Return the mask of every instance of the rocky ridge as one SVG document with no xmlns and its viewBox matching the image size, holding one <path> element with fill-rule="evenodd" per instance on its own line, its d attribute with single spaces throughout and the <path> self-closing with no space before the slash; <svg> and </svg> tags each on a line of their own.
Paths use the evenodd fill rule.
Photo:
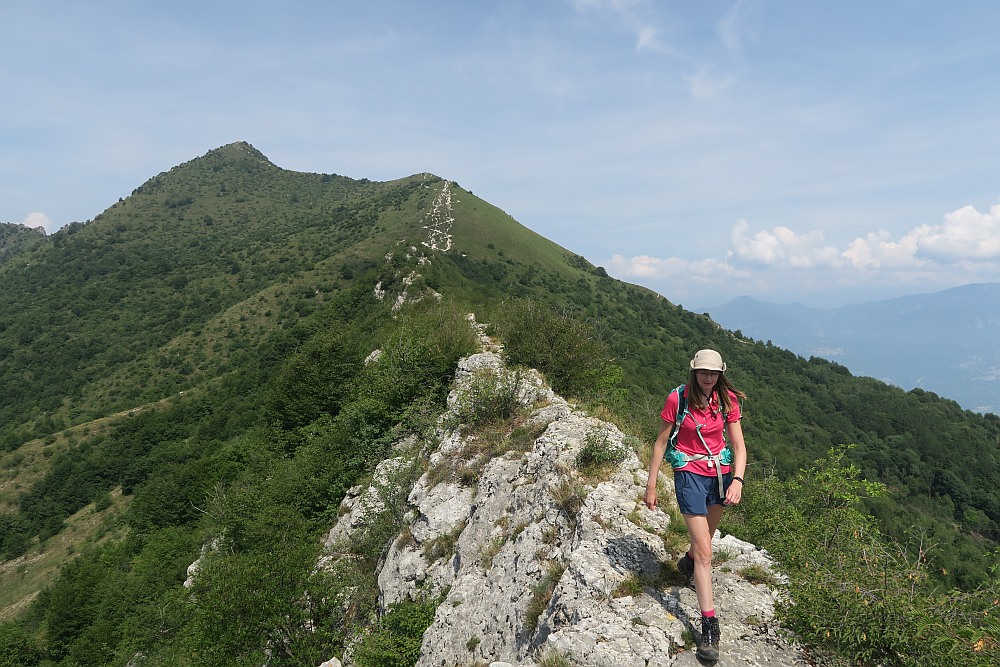
<svg viewBox="0 0 1000 667">
<path fill-rule="evenodd" d="M 648 667 L 700 664 L 693 653 L 700 626 L 695 590 L 675 571 L 678 554 L 669 552 L 662 537 L 670 530 L 670 514 L 648 510 L 641 501 L 647 474 L 628 438 L 615 426 L 585 414 L 551 391 L 537 372 L 520 373 L 507 368 L 498 351 L 487 351 L 460 361 L 447 412 L 439 422 L 440 445 L 428 455 L 427 469 L 408 493 L 404 529 L 388 551 L 378 575 L 381 612 L 402 599 L 442 598 L 433 622 L 424 634 L 418 667 L 549 665 L 557 655 L 564 664 L 610 667 Z M 804 653 L 781 634 L 772 614 L 777 593 L 765 584 L 751 584 L 738 573 L 749 566 L 772 567 L 765 551 L 731 536 L 715 535 L 715 549 L 730 558 L 713 573 L 717 607 L 723 627 L 719 665 L 806 665 Z M 454 424 L 470 388 L 483 376 L 514 386 L 519 403 L 532 410 L 520 430 L 520 445 L 511 440 L 505 453 L 485 450 L 475 434 Z M 326 537 L 328 559 L 380 508 L 384 492 L 410 462 L 401 456 L 380 463 L 370 486 L 353 488 L 343 501 L 342 515 Z M 582 448 L 595 445 L 620 453 L 621 462 L 594 479 L 580 473 L 576 460 Z M 323 665 L 352 664 L 350 652 Z M 672 498 L 672 478 L 661 475 L 661 481 Z"/>
</svg>

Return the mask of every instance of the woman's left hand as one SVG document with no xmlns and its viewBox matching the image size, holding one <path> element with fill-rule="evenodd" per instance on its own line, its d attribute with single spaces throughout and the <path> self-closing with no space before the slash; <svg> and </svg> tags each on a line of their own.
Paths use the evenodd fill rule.
<svg viewBox="0 0 1000 667">
<path fill-rule="evenodd" d="M 726 491 L 725 504 L 728 505 L 735 505 L 740 503 L 742 496 L 743 482 L 739 480 L 733 480 L 730 484 Z"/>
</svg>

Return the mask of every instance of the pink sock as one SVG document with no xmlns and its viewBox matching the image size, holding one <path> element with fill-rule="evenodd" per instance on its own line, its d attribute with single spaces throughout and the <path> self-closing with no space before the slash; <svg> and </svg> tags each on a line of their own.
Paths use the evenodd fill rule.
<svg viewBox="0 0 1000 667">
<path fill-rule="evenodd" d="M 712 618 L 716 616 L 716 613 L 714 609 L 713 610 L 705 611 L 702 612 L 702 617 L 707 618 Z"/>
</svg>

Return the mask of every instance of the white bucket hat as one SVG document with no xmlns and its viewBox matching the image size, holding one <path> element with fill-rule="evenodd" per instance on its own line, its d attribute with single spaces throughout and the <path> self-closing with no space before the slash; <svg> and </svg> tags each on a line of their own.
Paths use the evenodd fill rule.
<svg viewBox="0 0 1000 667">
<path fill-rule="evenodd" d="M 723 361 L 721 356 L 717 351 L 709 349 L 702 349 L 696 353 L 690 363 L 691 369 L 698 370 L 712 370 L 722 372 L 726 371 L 726 365 Z"/>
</svg>

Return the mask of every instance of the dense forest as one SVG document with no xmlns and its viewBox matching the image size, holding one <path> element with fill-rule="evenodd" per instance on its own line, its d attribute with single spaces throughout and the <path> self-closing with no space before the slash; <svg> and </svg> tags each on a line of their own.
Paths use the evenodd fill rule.
<svg viewBox="0 0 1000 667">
<path fill-rule="evenodd" d="M 920 390 L 904 392 L 823 360 L 800 357 L 766 342 L 750 340 L 643 288 L 614 280 L 602 269 L 539 236 L 455 184 L 425 173 L 386 183 L 282 170 L 246 143 L 219 148 L 151 179 L 92 221 L 70 225 L 49 237 L 6 229 L 11 251 L 0 255 L 0 451 L 1 665 L 124 665 L 141 655 L 143 665 L 258 665 L 266 648 L 274 664 L 320 664 L 371 618 L 374 567 L 397 524 L 376 525 L 359 545 L 353 570 L 330 574 L 315 572 L 320 537 L 336 515 L 341 498 L 406 436 L 425 439 L 440 411 L 457 361 L 478 348 L 465 316 L 471 312 L 504 342 L 512 361 L 541 369 L 558 392 L 610 415 L 641 442 L 651 442 L 664 396 L 683 380 L 691 351 L 712 345 L 728 360 L 732 381 L 747 393 L 744 426 L 751 458 L 749 475 L 788 497 L 795 476 L 843 444 L 846 464 L 884 492 L 859 495 L 860 507 L 876 529 L 926 564 L 928 589 L 966 595 L 995 584 L 1000 530 L 1000 417 L 964 411 L 954 402 Z M 448 235 L 449 247 L 430 247 L 428 228 Z M 187 567 L 201 555 L 200 575 L 186 588 Z"/>
</svg>

